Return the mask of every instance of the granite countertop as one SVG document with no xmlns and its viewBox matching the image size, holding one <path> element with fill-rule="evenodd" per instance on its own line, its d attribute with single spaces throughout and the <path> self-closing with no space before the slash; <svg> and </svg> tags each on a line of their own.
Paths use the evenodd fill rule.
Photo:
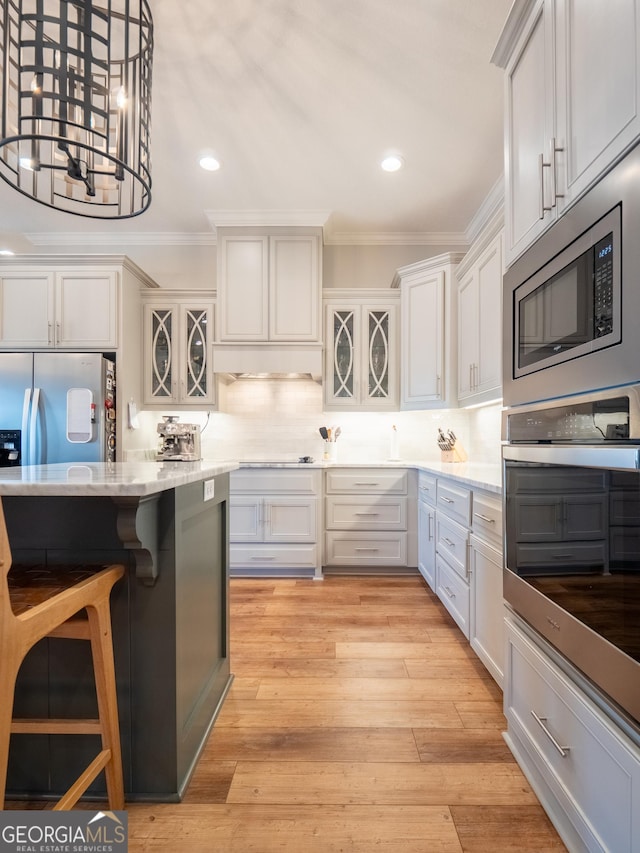
<svg viewBox="0 0 640 853">
<path fill-rule="evenodd" d="M 210 478 L 239 468 L 237 462 L 215 462 L 203 460 L 196 462 L 135 462 L 113 463 L 64 463 L 6 468 L 0 468 L 0 495 L 59 496 L 144 496 Z"/>
<path fill-rule="evenodd" d="M 347 461 L 331 462 L 319 460 L 312 463 L 302 463 L 296 460 L 252 460 L 239 462 L 239 468 L 342 468 L 412 468 L 432 474 L 446 476 L 472 487 L 481 488 L 498 494 L 502 494 L 502 467 L 500 463 L 481 463 L 475 462 L 453 463 L 444 463 L 437 460 L 400 460 L 351 462 Z"/>
</svg>

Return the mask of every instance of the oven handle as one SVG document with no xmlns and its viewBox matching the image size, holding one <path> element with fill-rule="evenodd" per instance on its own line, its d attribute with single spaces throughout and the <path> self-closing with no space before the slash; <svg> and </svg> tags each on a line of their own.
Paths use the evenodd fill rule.
<svg viewBox="0 0 640 853">
<path fill-rule="evenodd" d="M 569 465 L 573 466 L 609 469 L 636 470 L 640 468 L 640 447 L 607 447 L 588 445 L 573 446 L 559 445 L 530 446 L 518 445 L 503 445 L 502 452 L 504 460 L 520 462 L 545 463 L 557 465 Z"/>
</svg>

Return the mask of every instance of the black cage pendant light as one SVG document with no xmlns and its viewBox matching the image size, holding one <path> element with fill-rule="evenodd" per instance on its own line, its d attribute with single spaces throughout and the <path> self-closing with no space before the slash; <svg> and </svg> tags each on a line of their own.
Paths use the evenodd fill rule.
<svg viewBox="0 0 640 853">
<path fill-rule="evenodd" d="M 22 193 L 47 206 L 78 215 L 97 218 L 128 218 L 144 212 L 151 201 L 150 127 L 153 24 L 147 0 L 0 0 L 1 55 L 0 176 Z"/>
</svg>

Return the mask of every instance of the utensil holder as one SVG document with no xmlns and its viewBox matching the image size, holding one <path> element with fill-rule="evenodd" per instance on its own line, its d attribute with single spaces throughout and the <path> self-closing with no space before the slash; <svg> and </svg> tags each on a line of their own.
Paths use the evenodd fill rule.
<svg viewBox="0 0 640 853">
<path fill-rule="evenodd" d="M 323 461 L 337 462 L 337 443 L 334 441 L 325 441 L 324 444 Z"/>
<path fill-rule="evenodd" d="M 467 461 L 467 455 L 459 441 L 456 441 L 451 450 L 441 451 L 441 461 L 445 463 L 458 463 Z"/>
</svg>

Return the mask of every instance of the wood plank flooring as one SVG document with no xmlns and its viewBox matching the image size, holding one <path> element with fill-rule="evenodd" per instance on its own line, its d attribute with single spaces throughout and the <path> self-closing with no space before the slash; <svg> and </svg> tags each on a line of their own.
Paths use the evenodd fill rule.
<svg viewBox="0 0 640 853">
<path fill-rule="evenodd" d="M 130 853 L 300 853 L 543 853 L 566 850 L 501 737 L 507 723 L 502 714 L 502 694 L 439 601 L 419 577 L 327 577 L 322 581 L 233 579 L 231 586 L 231 661 L 235 679 L 182 803 L 175 805 L 128 804 Z"/>
<path fill-rule="evenodd" d="M 129 806 L 130 853 L 173 853 L 177 848 L 199 853 L 441 853 L 542 853 L 566 850 L 502 739 L 502 694 L 436 597 L 418 577 L 327 577 L 323 580 L 232 580 L 231 655 L 235 680 L 199 763 L 184 801 L 178 806 Z"/>
</svg>

